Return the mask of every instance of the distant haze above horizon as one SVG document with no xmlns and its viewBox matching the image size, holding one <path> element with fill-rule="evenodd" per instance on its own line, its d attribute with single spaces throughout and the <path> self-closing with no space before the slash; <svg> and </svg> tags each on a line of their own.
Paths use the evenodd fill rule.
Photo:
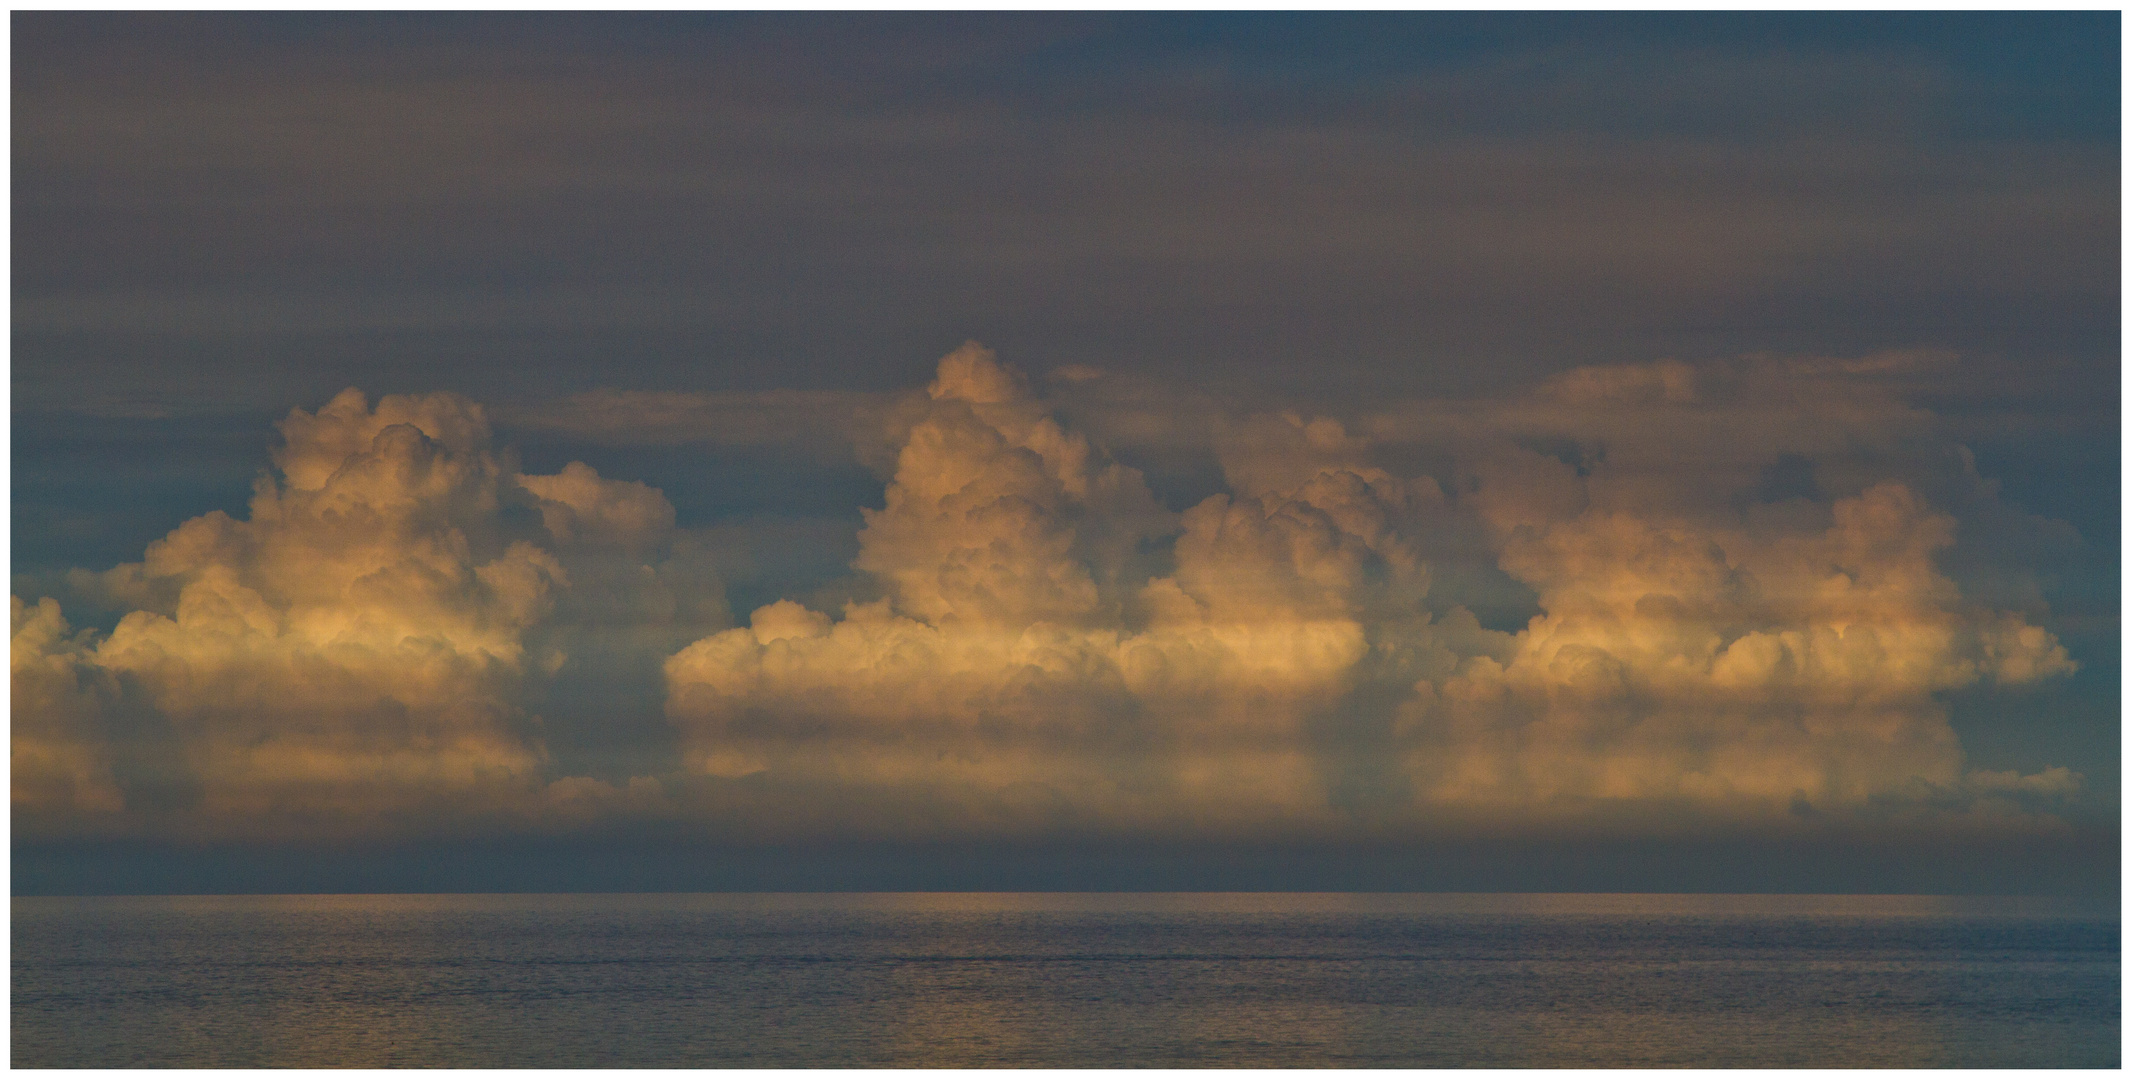
<svg viewBox="0 0 2132 1080">
<path fill-rule="evenodd" d="M 12 807 L 18 859 L 205 850 L 795 849 L 1278 850 L 1731 851 L 1707 882 L 1756 882 L 1746 851 L 1828 852 L 1817 887 L 1950 887 L 1924 860 L 1881 874 L 1857 853 L 1910 848 L 2018 881 L 2018 851 L 2053 852 L 2113 881 L 2119 799 L 2119 17 L 2115 15 L 174 15 L 14 14 Z"/>
</svg>

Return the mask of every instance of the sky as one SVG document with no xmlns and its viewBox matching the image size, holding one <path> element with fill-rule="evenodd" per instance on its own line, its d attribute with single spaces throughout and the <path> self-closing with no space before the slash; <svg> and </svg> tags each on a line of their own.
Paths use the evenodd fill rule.
<svg viewBox="0 0 2132 1080">
<path fill-rule="evenodd" d="M 16 892 L 588 888 L 1378 888 L 2017 892 L 2116 889 L 2119 870 L 2119 18 L 2118 14 L 380 15 L 12 14 L 12 886 Z"/>
</svg>

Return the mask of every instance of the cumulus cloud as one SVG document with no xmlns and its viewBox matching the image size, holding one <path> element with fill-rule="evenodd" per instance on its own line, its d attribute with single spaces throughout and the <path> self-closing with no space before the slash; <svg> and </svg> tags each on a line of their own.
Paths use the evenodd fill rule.
<svg viewBox="0 0 2132 1080">
<path fill-rule="evenodd" d="M 1969 772 L 1938 695 L 1986 680 L 2019 685 L 2073 670 L 2061 644 L 2018 614 L 1968 604 L 1935 564 L 1955 525 L 1907 484 L 1883 481 L 1792 516 L 1745 512 L 1720 482 L 1662 483 L 1639 452 L 1541 450 L 1506 422 L 1461 438 L 1456 490 L 1380 466 L 1382 442 L 1332 419 L 1277 412 L 1222 420 L 1212 438 L 1229 488 L 1172 517 L 1149 497 L 1142 477 L 1060 423 L 1021 375 L 975 344 L 946 357 L 899 454 L 883 510 L 868 512 L 856 567 L 880 582 L 884 597 L 831 614 L 785 600 L 757 609 L 749 625 L 698 641 L 668 662 L 669 706 L 690 768 L 719 781 L 726 798 L 774 801 L 789 828 L 810 821 L 867 829 L 1111 827 L 1202 835 L 1513 820 L 1571 820 L 1610 807 L 1669 808 L 1751 823 L 1929 805 L 1961 812 L 1986 791 L 2063 796 L 2078 784 L 2063 770 L 2024 777 Z M 1532 418 L 1626 409 L 1669 432 L 1710 422 L 1713 395 L 1753 392 L 1768 366 L 1716 372 L 1670 363 L 1569 373 L 1509 410 Z M 1533 591 L 1539 613 L 1517 630 L 1489 630 L 1465 607 L 1430 598 L 1434 550 L 1458 535 L 1482 535 L 1496 570 Z M 1766 446 L 1738 449 L 1744 487 L 1772 456 Z M 1810 384 L 1829 365 L 1790 372 Z"/>
<path fill-rule="evenodd" d="M 2072 671 L 2064 649 L 2049 634 L 2009 614 L 1965 610 L 1952 583 L 1934 569 L 1932 555 L 1951 541 L 1953 521 L 1898 484 L 1884 484 L 1835 504 L 1828 529 L 1791 534 L 1712 529 L 1594 509 L 1553 521 L 1523 505 L 1485 504 L 1505 533 L 1503 567 L 1538 590 L 1543 613 L 1520 634 L 1508 663 L 1478 660 L 1443 682 L 1424 685 L 1401 719 L 1421 739 L 1410 760 L 1424 799 L 1526 806 L 1560 800 L 1678 799 L 1751 808 L 1787 804 L 1854 807 L 1920 787 L 1949 791 L 1962 785 L 1963 753 L 1934 695 L 1988 679 L 2019 684 Z"/>
<path fill-rule="evenodd" d="M 57 603 L 48 598 L 31 605 L 11 596 L 11 800 L 16 812 L 116 812 L 124 808 L 124 796 L 115 783 L 102 716 L 111 709 L 117 687 L 95 664 L 92 647 L 71 631 Z"/>
<path fill-rule="evenodd" d="M 1141 824 L 1185 819 L 1214 829 L 1322 817 L 1299 732 L 1311 713 L 1335 703 L 1368 645 L 1362 619 L 1372 585 L 1391 598 L 1425 589 L 1425 574 L 1391 526 L 1428 498 L 1382 472 L 1316 471 L 1293 489 L 1213 496 L 1180 516 L 1164 511 L 1138 475 L 1058 424 L 1019 375 L 973 344 L 943 359 L 926 414 L 912 426 L 881 510 L 868 513 L 857 566 L 882 581 L 888 596 L 831 617 L 787 601 L 757 609 L 748 627 L 695 643 L 669 662 L 670 708 L 694 765 L 709 774 L 834 791 L 839 804 L 952 805 L 986 825 Z"/>
<path fill-rule="evenodd" d="M 528 686 L 569 659 L 540 632 L 561 608 L 635 622 L 720 602 L 714 587 L 671 560 L 674 511 L 657 490 L 603 478 L 579 463 L 554 476 L 525 476 L 494 448 L 482 408 L 453 395 L 387 396 L 373 408 L 353 389 L 311 414 L 297 409 L 280 425 L 285 441 L 272 455 L 279 477 L 260 478 L 243 521 L 219 512 L 193 519 L 149 547 L 142 561 L 74 578 L 78 589 L 126 612 L 108 634 L 71 634 L 56 602 L 14 603 L 15 808 L 142 813 L 158 790 L 188 818 L 230 830 L 360 831 L 385 818 L 538 807 L 547 767 L 539 718 L 523 708 Z M 156 734 L 163 758 L 132 784 L 112 771 L 139 750 L 144 730 Z"/>
<path fill-rule="evenodd" d="M 1391 404 L 1346 417 L 1224 407 L 1197 393 L 1166 441 L 1197 444 L 1218 470 L 1218 489 L 1165 505 L 1144 474 L 1087 431 L 1147 431 L 1165 400 L 1151 383 L 1088 368 L 1034 382 L 974 342 L 944 357 L 931 384 L 846 415 L 848 442 L 887 479 L 880 506 L 864 509 L 847 601 L 779 598 L 730 628 L 714 560 L 659 490 L 572 463 L 553 475 L 527 475 L 495 441 L 482 408 L 448 393 L 367 400 L 354 390 L 289 419 L 245 519 L 209 513 L 151 545 L 140 562 L 71 577 L 72 593 L 120 616 L 107 632 L 75 628 L 52 598 L 13 602 L 14 810 L 30 830 L 97 822 L 219 835 L 319 835 L 452 827 L 576 827 L 621 819 L 678 818 L 737 837 L 1122 835 L 1263 840 L 1614 822 L 1793 828 L 1804 822 L 1902 820 L 2046 827 L 2084 782 L 2064 765 L 2032 772 L 1972 769 L 1948 719 L 1949 693 L 2062 679 L 2076 666 L 2036 613 L 1971 595 L 1945 564 L 1990 487 L 1885 380 L 1950 361 L 1928 354 L 1590 368 L 1566 373 L 1513 400 Z M 598 725 L 630 698 L 661 705 L 673 744 L 594 777 L 558 762 L 554 709 Z"/>
</svg>

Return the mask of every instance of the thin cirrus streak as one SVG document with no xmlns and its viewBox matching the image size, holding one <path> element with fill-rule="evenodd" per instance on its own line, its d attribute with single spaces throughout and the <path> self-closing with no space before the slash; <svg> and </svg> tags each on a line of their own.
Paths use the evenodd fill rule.
<svg viewBox="0 0 2132 1080">
<path fill-rule="evenodd" d="M 1450 411 L 1391 406 L 1348 423 L 1296 413 L 1198 414 L 1228 488 L 1178 512 L 1053 406 L 1058 396 L 1097 401 L 1109 376 L 1091 369 L 1054 374 L 1050 398 L 974 342 L 947 356 L 922 397 L 792 402 L 810 415 L 843 414 L 860 449 L 885 439 L 886 505 L 866 511 L 855 568 L 878 596 L 831 612 L 780 599 L 730 629 L 716 566 L 658 490 L 572 464 L 555 475 L 526 475 L 496 448 L 482 407 L 448 394 L 367 400 L 353 390 L 281 424 L 285 440 L 244 521 L 213 513 L 184 524 L 135 562 L 72 582 L 126 614 L 109 634 L 72 631 L 54 599 L 13 603 L 14 811 L 31 831 L 296 836 L 550 828 L 656 819 L 707 822 L 749 837 L 1121 834 L 1213 838 L 1417 834 L 1470 826 L 1681 822 L 1782 829 L 1807 820 L 1909 820 L 1972 828 L 2049 828 L 2082 779 L 2063 766 L 2032 773 L 1968 769 L 1941 696 L 1977 684 L 2030 685 L 2074 670 L 2064 647 L 2026 614 L 1970 599 L 1936 565 L 1956 527 L 1897 459 L 1927 425 L 1918 412 L 1858 381 L 1933 357 L 1591 368 L 1561 376 L 1524 398 Z M 537 707 L 578 656 L 615 656 L 619 647 L 663 659 L 663 693 L 679 756 L 643 762 L 626 780 L 567 775 L 544 746 Z M 1495 630 L 1465 604 L 1472 550 L 1537 599 L 1524 625 Z M 1445 441 L 1456 464 L 1438 477 L 1393 466 L 1401 446 Z M 1789 454 L 1807 476 L 1748 506 L 1737 497 Z M 687 400 L 599 399 L 600 424 L 646 401 L 684 425 Z M 1879 432 L 1879 452 L 1839 459 L 1857 429 Z"/>
</svg>

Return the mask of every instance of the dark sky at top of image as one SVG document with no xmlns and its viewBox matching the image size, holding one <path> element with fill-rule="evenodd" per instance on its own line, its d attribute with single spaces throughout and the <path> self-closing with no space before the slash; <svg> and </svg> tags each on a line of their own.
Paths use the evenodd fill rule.
<svg viewBox="0 0 2132 1080">
<path fill-rule="evenodd" d="M 17 409 L 97 412 L 279 410 L 357 385 L 374 392 L 449 388 L 493 404 L 583 389 L 895 388 L 922 381 L 936 357 L 972 336 L 1033 371 L 1082 362 L 1270 393 L 1344 399 L 1502 391 L 1578 365 L 1770 351 L 1847 355 L 1918 345 L 1957 350 L 1966 364 L 1935 391 L 1983 407 L 2114 410 L 2118 329 L 2118 58 L 2115 14 L 2057 15 L 1006 15 L 16 15 L 14 23 L 14 387 Z"/>
</svg>

